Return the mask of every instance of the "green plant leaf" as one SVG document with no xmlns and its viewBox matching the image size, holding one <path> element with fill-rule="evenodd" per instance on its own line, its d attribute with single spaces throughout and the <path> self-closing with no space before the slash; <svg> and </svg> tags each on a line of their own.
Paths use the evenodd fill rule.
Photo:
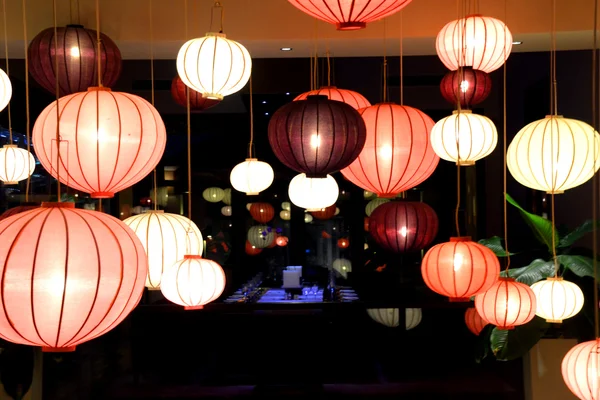
<svg viewBox="0 0 600 400">
<path fill-rule="evenodd" d="M 591 232 L 596 228 L 600 228 L 600 221 L 595 221 L 595 224 L 593 220 L 587 220 L 579 226 L 569 233 L 562 237 L 558 243 L 557 247 L 562 248 L 572 246 L 576 242 L 587 234 Z"/>
<path fill-rule="evenodd" d="M 489 356 L 491 352 L 490 343 L 490 336 L 492 331 L 494 327 L 488 324 L 483 329 L 477 337 L 474 346 L 474 354 L 476 363 L 480 364 L 483 360 Z"/>
<path fill-rule="evenodd" d="M 526 211 L 507 193 L 505 194 L 507 202 L 517 208 L 524 219 L 534 233 L 537 240 L 546 245 L 550 252 L 552 252 L 552 222 L 547 219 L 535 214 Z M 559 242 L 558 234 L 554 231 L 555 243 Z"/>
<path fill-rule="evenodd" d="M 509 274 L 507 275 L 506 271 L 502 271 L 500 275 L 504 277 L 510 276 L 518 281 L 529 285 L 554 275 L 554 263 L 551 261 L 547 261 L 540 259 L 536 259 L 527 266 L 519 268 L 515 268 L 509 269 Z"/>
<path fill-rule="evenodd" d="M 575 274 L 581 277 L 587 276 L 592 277 L 594 276 L 594 272 L 593 259 L 588 257 L 576 255 L 558 255 L 557 258 L 561 265 L 570 270 Z"/>
<path fill-rule="evenodd" d="M 526 324 L 521 326 L 517 326 L 514 330 L 501 330 L 494 328 L 490 337 L 490 342 L 491 348 L 497 360 L 502 361 L 507 361 L 516 359 L 521 357 L 527 353 L 545 334 L 550 325 L 543 319 L 536 316 L 533 320 Z"/>
<path fill-rule="evenodd" d="M 477 242 L 487 247 L 494 252 L 496 256 L 501 257 L 506 257 L 507 253 L 502 244 L 502 238 L 496 236 L 486 239 L 482 239 Z M 515 253 L 510 253 L 511 256 Z"/>
</svg>

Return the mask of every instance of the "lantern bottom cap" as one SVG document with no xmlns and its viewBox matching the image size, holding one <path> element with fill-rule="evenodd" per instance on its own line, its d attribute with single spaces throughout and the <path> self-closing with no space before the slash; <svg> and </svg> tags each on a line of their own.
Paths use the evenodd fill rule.
<svg viewBox="0 0 600 400">
<path fill-rule="evenodd" d="M 564 190 L 555 190 L 553 191 L 552 190 L 545 192 L 548 194 L 564 194 Z"/>
<path fill-rule="evenodd" d="M 461 236 L 459 237 L 451 237 L 449 241 L 452 242 L 457 242 L 472 241 L 470 236 Z"/>
<path fill-rule="evenodd" d="M 546 322 L 551 323 L 561 323 L 564 321 L 561 319 L 546 319 Z"/>
<path fill-rule="evenodd" d="M 381 194 L 377 193 L 377 196 L 378 198 L 387 199 L 395 198 L 400 192 L 398 193 L 385 193 Z"/>
<path fill-rule="evenodd" d="M 515 326 L 497 326 L 497 329 L 500 330 L 514 330 L 515 328 Z"/>
<path fill-rule="evenodd" d="M 475 165 L 475 161 L 457 161 L 456 165 L 457 164 L 459 166 L 473 166 Z"/>
<path fill-rule="evenodd" d="M 204 308 L 203 304 L 198 306 L 185 306 L 184 309 L 187 310 L 200 310 Z"/>
<path fill-rule="evenodd" d="M 259 195 L 259 192 L 247 192 L 246 195 L 251 196 Z"/>
<path fill-rule="evenodd" d="M 341 31 L 348 30 L 357 30 L 366 28 L 366 23 L 364 22 L 344 22 L 342 23 L 338 23 L 336 24 L 337 30 L 343 30 Z"/>
<path fill-rule="evenodd" d="M 223 100 L 224 96 L 220 94 L 210 93 L 202 93 L 202 97 L 206 99 L 213 100 Z"/>
<path fill-rule="evenodd" d="M 148 291 L 159 291 L 161 290 L 160 287 L 147 287 Z"/>
<path fill-rule="evenodd" d="M 98 199 L 112 198 L 114 197 L 114 193 L 112 192 L 94 192 L 90 193 L 91 198 Z"/>
<path fill-rule="evenodd" d="M 4 185 L 14 185 L 18 184 L 18 181 L 6 181 L 2 183 L 4 183 Z"/>
<path fill-rule="evenodd" d="M 42 351 L 46 353 L 53 353 L 68 352 L 72 352 L 76 350 L 76 346 L 58 347 L 50 347 L 42 346 Z"/>
<path fill-rule="evenodd" d="M 451 302 L 469 302 L 470 300 L 470 298 L 468 297 L 450 297 L 449 300 Z"/>
</svg>

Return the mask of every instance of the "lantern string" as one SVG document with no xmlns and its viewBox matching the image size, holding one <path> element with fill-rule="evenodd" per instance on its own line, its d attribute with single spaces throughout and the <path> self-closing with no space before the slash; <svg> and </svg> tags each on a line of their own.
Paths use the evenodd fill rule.
<svg viewBox="0 0 600 400">
<path fill-rule="evenodd" d="M 503 57 L 505 61 L 503 68 L 503 198 L 504 234 L 505 258 L 506 266 L 505 266 L 507 277 L 509 276 L 510 256 L 508 242 L 508 216 L 507 212 L 508 210 L 506 197 L 507 191 L 507 86 L 506 82 L 507 78 L 506 47 L 506 40 L 503 47 Z M 507 37 L 507 18 L 508 20 L 507 5 L 508 1 L 506 0 L 504 2 L 504 37 Z"/>
<path fill-rule="evenodd" d="M 558 134 L 558 123 L 555 127 L 557 112 L 556 83 L 556 26 L 556 0 L 552 0 L 552 17 L 551 40 L 551 80 L 551 101 L 550 138 L 552 153 L 559 150 L 554 148 L 555 136 L 555 129 Z M 559 265 L 556 252 L 555 213 L 555 195 L 557 179 L 557 172 L 555 168 L 555 158 L 553 154 L 551 158 L 552 184 L 551 201 L 551 219 L 552 251 L 554 266 L 554 277 L 557 278 L 559 271 Z"/>
<path fill-rule="evenodd" d="M 400 13 L 400 22 L 399 26 L 400 32 L 400 53 L 399 57 L 400 73 L 399 81 L 400 91 L 400 105 L 404 105 L 403 98 L 404 98 L 403 93 L 403 10 L 400 10 L 399 15 Z"/>
<path fill-rule="evenodd" d="M 59 67 L 58 46 L 57 9 L 56 0 L 53 0 L 54 45 L 55 61 L 55 81 L 56 109 L 56 137 L 55 137 L 57 152 L 56 177 L 57 185 L 57 200 L 60 204 L 61 200 L 60 166 L 61 161 L 60 152 L 60 114 L 59 103 L 60 99 L 59 78 Z"/>
<path fill-rule="evenodd" d="M 594 310 L 594 319 L 595 339 L 600 338 L 598 282 L 597 242 L 598 238 L 597 225 L 597 201 L 598 179 L 598 174 L 594 172 L 592 180 L 592 214 L 593 228 L 592 232 L 593 236 L 592 257 L 594 276 L 594 294 L 593 298 Z M 598 46 L 597 40 L 598 22 L 598 0 L 594 0 L 594 7 L 593 49 L 592 62 L 592 116 L 594 131 L 597 132 L 598 128 L 597 112 L 596 108 L 597 98 L 597 84 L 598 64 L 597 60 Z M 593 146 L 594 167 L 593 171 L 596 171 L 597 153 L 596 142 Z"/>
<path fill-rule="evenodd" d="M 253 105 L 253 90 L 252 79 L 252 75 L 251 73 L 249 80 L 249 101 L 250 123 L 250 139 L 249 146 L 248 150 L 249 158 L 253 158 L 253 148 L 254 132 L 254 128 Z"/>
<path fill-rule="evenodd" d="M 2 0 L 3 10 L 4 37 L 5 49 L 6 75 L 9 76 L 9 65 L 8 44 L 7 23 L 6 0 Z M 10 100 L 7 105 L 8 123 L 9 137 L 9 141 L 11 145 L 13 144 L 12 127 L 11 109 L 11 105 Z"/>
<path fill-rule="evenodd" d="M 319 80 L 318 69 L 319 65 L 318 56 L 318 39 L 319 33 L 318 26 L 318 22 L 315 18 L 315 34 L 314 51 L 314 55 L 313 72 L 314 76 L 313 80 L 314 84 L 314 89 L 312 90 L 318 90 L 319 88 Z"/>
<path fill-rule="evenodd" d="M 460 156 L 460 143 L 459 139 L 460 125 L 460 116 L 461 110 L 460 97 L 457 95 L 457 115 L 455 125 L 455 134 L 457 153 L 456 169 L 457 183 L 457 200 L 455 208 L 455 225 L 457 236 L 461 237 L 459 218 L 461 198 L 461 179 Z M 457 11 L 459 19 L 466 15 L 466 8 L 467 6 L 466 1 L 457 0 Z M 464 58 L 464 51 L 465 31 L 464 26 L 461 32 L 461 47 L 459 51 L 459 60 Z M 463 69 L 459 62 L 459 76 L 462 80 Z"/>
<path fill-rule="evenodd" d="M 25 106 L 26 110 L 26 142 L 28 157 L 31 155 L 30 124 L 30 108 L 29 85 L 29 68 L 28 49 L 27 26 L 26 0 L 22 0 L 22 14 L 23 22 L 24 44 L 25 81 L 25 88 L 26 102 Z M 28 162 L 28 176 L 26 181 L 25 200 L 27 203 L 29 200 L 29 193 L 31 186 L 31 176 L 33 172 Z"/>
<path fill-rule="evenodd" d="M 154 57 L 154 49 L 153 16 L 153 0 L 149 0 L 149 28 L 150 32 L 149 36 L 150 42 L 150 64 L 151 86 L 151 103 L 154 108 L 155 104 L 155 80 Z M 154 210 L 158 210 L 157 193 L 157 171 L 155 166 L 153 173 L 153 202 Z"/>
<path fill-rule="evenodd" d="M 213 20 L 215 8 L 216 10 L 217 8 L 220 13 L 220 26 L 219 33 L 223 33 L 224 13 L 224 9 L 220 2 L 221 1 L 215 1 L 211 10 L 210 28 L 209 29 L 212 33 Z M 186 37 L 187 39 L 187 34 Z"/>
<path fill-rule="evenodd" d="M 326 52 L 327 70 L 327 86 L 331 86 L 331 71 L 330 54 L 329 47 L 328 47 Z"/>
<path fill-rule="evenodd" d="M 383 95 L 382 95 L 384 104 L 387 100 L 387 50 L 386 52 L 387 44 L 387 26 L 386 19 L 384 19 L 383 22 Z"/>
<path fill-rule="evenodd" d="M 189 225 L 187 235 L 189 235 L 192 230 L 192 182 L 191 159 L 191 124 L 190 93 L 190 89 L 186 84 L 186 108 L 187 130 L 187 162 L 188 184 L 188 213 Z M 187 41 L 188 33 L 188 0 L 184 0 L 184 13 L 185 19 L 184 28 L 185 38 Z"/>
<path fill-rule="evenodd" d="M 100 24 L 100 9 L 99 0 L 96 0 L 95 4 L 96 6 L 96 29 L 97 51 L 97 55 L 96 53 L 97 61 L 98 87 L 102 87 L 102 81 L 101 58 L 102 60 L 101 53 L 101 47 Z M 97 106 L 97 119 L 99 116 L 99 104 L 98 93 L 96 102 Z"/>
</svg>

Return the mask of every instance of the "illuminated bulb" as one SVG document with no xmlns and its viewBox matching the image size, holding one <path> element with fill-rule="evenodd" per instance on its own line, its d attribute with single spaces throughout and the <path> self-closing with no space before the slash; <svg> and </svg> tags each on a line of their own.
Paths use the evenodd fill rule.
<svg viewBox="0 0 600 400">
<path fill-rule="evenodd" d="M 463 80 L 460 84 L 460 88 L 461 92 L 466 93 L 469 87 L 469 82 L 465 80 Z"/>
<path fill-rule="evenodd" d="M 393 152 L 392 147 L 389 145 L 385 145 L 380 148 L 379 153 L 382 159 L 386 160 L 391 160 Z"/>
<path fill-rule="evenodd" d="M 320 136 L 317 134 L 313 134 L 311 137 L 311 146 L 314 148 L 318 148 L 320 144 Z"/>
<path fill-rule="evenodd" d="M 463 264 L 463 255 L 459 253 L 456 253 L 454 257 L 453 265 L 454 267 L 454 271 L 459 271 Z"/>
<path fill-rule="evenodd" d="M 407 228 L 404 226 L 397 232 L 404 237 L 408 236 L 407 235 Z"/>
<path fill-rule="evenodd" d="M 70 48 L 70 53 L 72 57 L 80 57 L 80 52 L 79 47 L 75 46 L 74 46 Z"/>
</svg>

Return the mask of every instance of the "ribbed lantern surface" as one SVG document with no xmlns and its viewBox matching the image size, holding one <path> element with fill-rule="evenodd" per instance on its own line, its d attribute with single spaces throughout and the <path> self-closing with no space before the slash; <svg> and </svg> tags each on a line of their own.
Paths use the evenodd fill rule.
<svg viewBox="0 0 600 400">
<path fill-rule="evenodd" d="M 556 278 L 552 277 L 532 284 L 531 288 L 535 294 L 537 301 L 536 315 L 552 323 L 560 323 L 564 320 L 572 317 L 580 312 L 584 304 L 584 296 L 582 290 L 574 283 L 563 279 L 559 277 Z"/>
<path fill-rule="evenodd" d="M 445 75 L 440 84 L 441 93 L 445 100 L 452 105 L 455 106 L 460 103 L 461 108 L 469 108 L 482 102 L 489 96 L 492 86 L 492 81 L 488 74 L 482 71 L 476 70 L 470 67 L 464 67 L 454 71 L 450 71 Z"/>
<path fill-rule="evenodd" d="M 367 309 L 368 315 L 375 321 L 385 326 L 392 328 L 400 326 L 400 309 L 396 308 L 380 308 L 378 309 Z M 422 310 L 419 308 L 407 308 L 405 311 L 405 319 L 406 331 L 418 326 L 422 319 Z"/>
<path fill-rule="evenodd" d="M 40 207 L 39 203 L 36 204 L 32 203 L 22 203 L 21 205 L 11 208 L 7 210 L 3 213 L 0 216 L 0 220 L 2 220 L 7 218 L 25 211 L 28 211 Z"/>
<path fill-rule="evenodd" d="M 0 111 L 4 110 L 10 101 L 12 97 L 12 85 L 10 79 L 4 70 L 0 69 Z"/>
<path fill-rule="evenodd" d="M 600 400 L 600 339 L 579 343 L 571 349 L 564 357 L 561 366 L 561 371 L 565 383 L 572 393 L 578 398 L 582 400 Z"/>
<path fill-rule="evenodd" d="M 27 179 L 35 170 L 35 160 L 32 154 L 26 150 L 22 149 L 15 145 L 9 144 L 0 148 L 0 181 L 7 185 L 16 184 L 20 181 Z"/>
<path fill-rule="evenodd" d="M 270 221 L 274 218 L 275 211 L 272 205 L 268 203 L 262 202 L 257 202 L 252 204 L 249 211 L 251 215 L 254 220 L 260 223 L 266 223 Z"/>
<path fill-rule="evenodd" d="M 193 89 L 189 88 L 189 97 L 190 109 L 199 111 L 207 109 L 219 104 L 222 100 L 214 99 L 210 99 L 202 96 L 202 94 Z M 178 75 L 172 80 L 171 89 L 171 95 L 175 102 L 181 106 L 187 108 L 187 87 Z"/>
<path fill-rule="evenodd" d="M 275 233 L 272 229 L 265 225 L 257 225 L 253 226 L 248 230 L 247 237 L 248 242 L 257 249 L 261 249 L 269 247 L 273 243 L 275 239 Z"/>
<path fill-rule="evenodd" d="M 315 95 L 320 95 L 327 96 L 328 99 L 343 102 L 358 110 L 372 105 L 364 96 L 357 92 L 345 89 L 341 89 L 334 86 L 326 86 L 319 89 L 303 93 L 295 98 L 294 101 L 302 100 L 306 100 L 308 96 Z"/>
<path fill-rule="evenodd" d="M 534 293 L 528 285 L 518 282 L 511 278 L 501 277 L 495 284 L 484 293 L 478 294 L 475 298 L 475 306 L 480 316 L 486 321 L 496 326 L 500 329 L 507 330 L 514 329 L 515 326 L 522 325 L 530 321 L 535 317 L 536 305 L 536 298 Z"/>
<path fill-rule="evenodd" d="M 335 204 L 332 205 L 321 209 L 317 211 L 313 211 L 310 213 L 314 216 L 313 217 L 319 220 L 326 220 L 330 219 L 335 215 L 336 209 L 337 208 Z"/>
<path fill-rule="evenodd" d="M 475 308 L 468 308 L 465 313 L 465 323 L 468 329 L 474 334 L 478 336 L 488 323 L 481 317 Z"/>
<path fill-rule="evenodd" d="M 235 166 L 232 170 L 230 176 L 230 182 L 235 190 L 246 193 L 248 195 L 256 195 L 270 187 L 274 179 L 274 172 L 271 166 L 267 163 L 254 158 L 248 158 L 243 162 Z"/>
</svg>

